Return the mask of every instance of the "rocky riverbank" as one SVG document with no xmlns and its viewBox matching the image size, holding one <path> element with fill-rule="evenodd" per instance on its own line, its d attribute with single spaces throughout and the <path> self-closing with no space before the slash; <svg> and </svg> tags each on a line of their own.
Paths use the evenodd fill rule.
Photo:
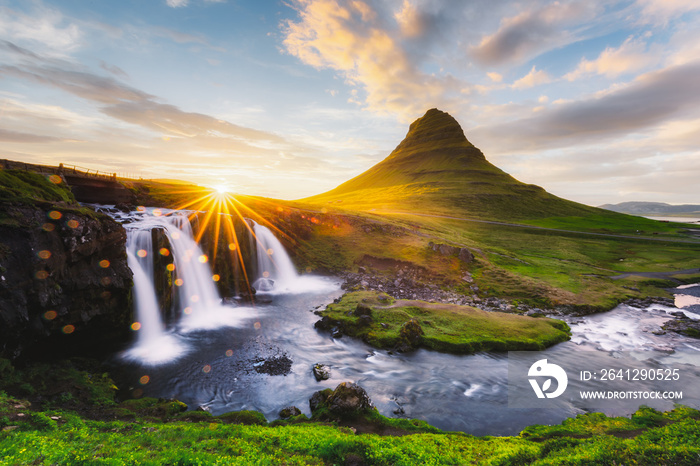
<svg viewBox="0 0 700 466">
<path fill-rule="evenodd" d="M 370 290 L 384 292 L 397 299 L 418 300 L 432 302 L 476 307 L 485 311 L 513 313 L 527 315 L 545 315 L 549 317 L 555 317 L 585 315 L 606 310 L 581 306 L 566 305 L 546 307 L 540 307 L 522 303 L 515 304 L 511 301 L 495 296 L 480 296 L 480 290 L 468 272 L 464 272 L 462 278 L 464 285 L 461 289 L 469 289 L 467 293 L 455 291 L 454 287 L 446 287 L 432 282 L 418 270 L 410 267 L 398 267 L 394 273 L 389 275 L 377 273 L 366 267 L 359 267 L 357 272 L 343 272 L 339 275 L 345 280 L 341 288 L 348 291 Z M 631 299 L 623 302 L 633 307 L 644 307 L 654 304 L 673 306 L 673 300 L 669 298 L 656 297 L 641 299 Z"/>
</svg>

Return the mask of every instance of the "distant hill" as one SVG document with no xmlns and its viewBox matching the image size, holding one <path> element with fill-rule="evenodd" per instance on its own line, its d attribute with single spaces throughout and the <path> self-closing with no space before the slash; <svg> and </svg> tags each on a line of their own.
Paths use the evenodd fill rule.
<svg viewBox="0 0 700 466">
<path fill-rule="evenodd" d="M 665 203 L 653 202 L 636 202 L 632 201 L 615 204 L 605 204 L 598 207 L 615 212 L 639 215 L 677 215 L 700 216 L 700 205 L 684 204 L 686 205 L 673 205 Z"/>
<path fill-rule="evenodd" d="M 538 186 L 521 182 L 490 163 L 481 151 L 469 142 L 458 122 L 450 115 L 437 109 L 432 109 L 412 123 L 405 138 L 388 157 L 358 176 L 325 193 L 301 200 L 316 204 L 328 204 L 341 209 L 368 211 L 372 210 L 399 211 L 504 220 L 524 220 L 548 217 L 584 217 L 592 215 L 615 216 L 609 212 L 556 197 Z"/>
</svg>

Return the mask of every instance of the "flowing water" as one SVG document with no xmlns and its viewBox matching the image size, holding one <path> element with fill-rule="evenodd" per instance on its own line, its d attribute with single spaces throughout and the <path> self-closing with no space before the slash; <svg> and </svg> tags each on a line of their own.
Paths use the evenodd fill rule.
<svg viewBox="0 0 700 466">
<path fill-rule="evenodd" d="M 674 400 L 578 400 L 574 395 L 581 389 L 609 388 L 602 381 L 576 381 L 579 371 L 626 368 L 651 369 L 678 368 L 680 381 L 636 381 L 626 386 L 635 390 L 683 390 L 682 403 L 700 409 L 700 391 L 692 389 L 700 383 L 700 341 L 675 334 L 661 334 L 660 325 L 679 309 L 655 305 L 645 309 L 622 305 L 609 312 L 570 320 L 572 340 L 533 354 L 536 359 L 546 358 L 568 370 L 570 389 L 547 408 L 517 407 L 518 397 L 532 394 L 529 384 L 509 388 L 509 358 L 512 372 L 515 354 L 492 353 L 458 356 L 420 350 L 406 354 L 392 354 L 345 337 L 336 340 L 312 327 L 318 316 L 312 313 L 341 295 L 340 282 L 332 278 L 280 273 L 288 256 L 272 233 L 257 225 L 258 248 L 274 261 L 258 268 L 274 281 L 263 303 L 253 307 L 222 306 L 214 295 L 208 296 L 198 286 L 187 290 L 184 297 L 195 295 L 206 299 L 192 303 L 198 312 L 183 313 L 180 323 L 161 333 L 159 338 L 169 338 L 175 344 L 162 346 L 156 359 L 146 352 L 127 351 L 120 361 L 131 375 L 133 387 L 145 396 L 181 399 L 192 408 L 201 407 L 215 414 L 245 409 L 259 410 L 270 420 L 276 419 L 281 409 L 294 404 L 309 416 L 308 398 L 317 390 L 334 387 L 342 381 L 355 381 L 365 388 L 382 415 L 422 419 L 442 429 L 462 431 L 478 435 L 511 435 L 534 423 L 551 424 L 586 411 L 601 411 L 611 415 L 628 415 L 644 404 L 660 409 L 672 409 Z M 130 263 L 147 275 L 147 268 L 132 259 L 137 233 L 165 221 L 169 236 L 189 237 L 181 250 L 173 246 L 178 271 L 200 262 L 192 261 L 200 253 L 185 226 L 174 221 L 145 217 L 129 226 Z M 332 378 L 318 383 L 311 372 L 314 363 L 329 364 Z M 198 268 L 202 280 L 188 279 L 208 289 L 206 266 Z M 283 365 L 285 375 L 270 375 L 267 364 Z M 140 329 L 133 348 L 147 347 Z M 700 287 L 680 290 L 688 296 L 700 291 Z M 180 254 L 191 257 L 189 262 L 178 262 Z M 685 313 L 691 318 L 700 317 L 689 309 Z M 138 298 L 138 306 L 153 306 Z M 146 325 L 139 307 L 137 317 Z"/>
</svg>

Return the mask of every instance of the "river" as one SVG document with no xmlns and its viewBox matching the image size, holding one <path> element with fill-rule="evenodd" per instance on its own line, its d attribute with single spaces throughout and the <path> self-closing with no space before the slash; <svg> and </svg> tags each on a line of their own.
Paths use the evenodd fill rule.
<svg viewBox="0 0 700 466">
<path fill-rule="evenodd" d="M 382 415 L 422 419 L 441 429 L 479 435 L 513 435 L 532 424 L 554 424 L 581 413 L 599 411 L 611 415 L 630 415 L 642 404 L 662 410 L 672 409 L 675 401 L 700 409 L 700 362 L 700 340 L 672 333 L 663 333 L 659 327 L 679 308 L 654 305 L 642 309 L 621 305 L 606 313 L 567 319 L 572 329 L 572 339 L 540 352 L 516 353 L 482 353 L 458 356 L 424 350 L 396 354 L 371 348 L 363 342 L 345 337 L 336 339 L 313 327 L 319 317 L 313 313 L 343 294 L 338 280 L 330 277 L 300 276 L 287 280 L 284 288 L 261 294 L 261 302 L 255 306 L 213 305 L 182 318 L 179 323 L 148 343 L 136 337 L 132 348 L 114 357 L 137 395 L 179 399 L 193 409 L 202 408 L 215 415 L 245 409 L 261 411 L 269 421 L 276 419 L 281 408 L 294 405 L 310 416 L 308 398 L 317 390 L 336 387 L 340 382 L 353 381 L 364 387 Z M 555 399 L 537 400 L 527 379 L 530 364 L 545 359 L 565 369 L 569 384 L 564 394 Z M 682 399 L 667 400 L 647 399 L 581 400 L 582 390 L 614 390 L 641 392 L 682 392 Z M 700 319 L 693 297 L 700 296 L 700 285 L 679 288 L 678 296 L 685 296 L 686 314 L 693 319 Z M 602 380 L 612 372 L 628 371 L 627 377 L 658 372 L 664 380 L 650 380 L 646 375 L 640 380 Z M 331 366 L 331 379 L 318 382 L 311 371 L 315 362 Z"/>
</svg>

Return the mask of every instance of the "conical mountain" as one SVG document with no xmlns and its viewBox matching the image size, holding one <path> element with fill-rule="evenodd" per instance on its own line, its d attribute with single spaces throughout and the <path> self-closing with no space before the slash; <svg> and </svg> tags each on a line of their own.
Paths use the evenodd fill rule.
<svg viewBox="0 0 700 466">
<path fill-rule="evenodd" d="M 601 210 L 559 198 L 534 185 L 522 183 L 488 162 L 483 153 L 469 142 L 458 122 L 450 114 L 432 108 L 411 124 L 407 135 L 388 157 L 363 173 L 332 190 L 302 201 L 318 204 L 332 204 L 336 207 L 352 210 L 396 211 L 470 217 L 497 220 L 530 219 L 557 216 L 586 216 Z"/>
</svg>

